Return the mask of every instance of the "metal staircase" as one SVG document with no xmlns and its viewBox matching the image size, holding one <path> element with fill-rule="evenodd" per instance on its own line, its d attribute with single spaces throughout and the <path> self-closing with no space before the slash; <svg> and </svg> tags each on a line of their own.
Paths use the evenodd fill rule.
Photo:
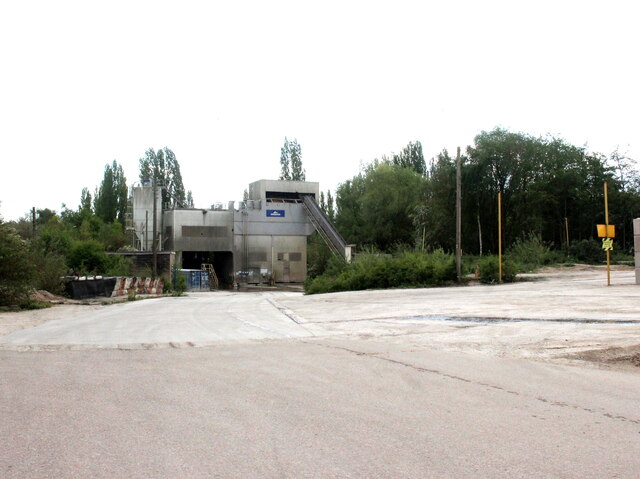
<svg viewBox="0 0 640 479">
<path fill-rule="evenodd" d="M 201 265 L 201 270 L 206 271 L 209 273 L 209 284 L 210 290 L 219 289 L 219 282 L 212 264 L 210 263 L 204 263 L 202 264 Z"/>
</svg>

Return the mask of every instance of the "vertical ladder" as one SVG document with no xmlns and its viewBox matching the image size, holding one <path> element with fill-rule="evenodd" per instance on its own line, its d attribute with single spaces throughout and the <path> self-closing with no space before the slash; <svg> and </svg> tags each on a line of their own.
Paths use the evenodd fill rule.
<svg viewBox="0 0 640 479">
<path fill-rule="evenodd" d="M 210 263 L 204 263 L 202 264 L 201 265 L 201 270 L 206 271 L 209 273 L 209 280 L 210 290 L 219 289 L 219 282 L 212 264 Z"/>
</svg>

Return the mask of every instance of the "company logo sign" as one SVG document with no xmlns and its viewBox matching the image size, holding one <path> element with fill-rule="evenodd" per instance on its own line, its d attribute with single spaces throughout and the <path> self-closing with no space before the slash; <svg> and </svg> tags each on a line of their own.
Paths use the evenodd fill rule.
<svg viewBox="0 0 640 479">
<path fill-rule="evenodd" d="M 266 216 L 269 217 L 280 218 L 284 218 L 285 216 L 285 210 L 266 210 Z"/>
</svg>

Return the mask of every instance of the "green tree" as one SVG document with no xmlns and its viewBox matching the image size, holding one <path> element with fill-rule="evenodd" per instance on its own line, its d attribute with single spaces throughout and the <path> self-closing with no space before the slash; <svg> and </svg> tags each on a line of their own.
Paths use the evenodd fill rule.
<svg viewBox="0 0 640 479">
<path fill-rule="evenodd" d="M 281 150 L 280 161 L 281 169 L 280 180 L 305 181 L 306 177 L 304 169 L 302 165 L 302 156 L 301 147 L 297 141 L 297 139 L 290 141 L 285 136 L 284 144 Z"/>
<path fill-rule="evenodd" d="M 411 169 L 421 175 L 426 175 L 426 163 L 424 159 L 422 147 L 420 141 L 416 141 L 415 143 L 409 142 L 407 146 L 398 154 L 393 154 L 391 161 L 394 165 Z"/>
<path fill-rule="evenodd" d="M 455 244 L 455 207 L 456 185 L 456 168 L 454 160 L 449 156 L 447 150 L 443 150 L 436 159 L 432 159 L 425 184 L 424 195 L 416 205 L 412 214 L 417 244 L 424 244 L 431 249 L 440 248 L 446 251 L 453 251 Z"/>
<path fill-rule="evenodd" d="M 411 169 L 391 164 L 383 161 L 366 166 L 359 175 L 339 185 L 336 198 L 337 210 L 335 222 L 342 235 L 349 241 L 363 245 L 370 245 L 384 251 L 389 251 L 396 245 L 413 243 L 414 235 L 414 227 L 411 215 L 424 194 L 426 179 Z"/>
<path fill-rule="evenodd" d="M 326 199 L 327 197 L 326 208 L 326 213 L 329 219 L 333 222 L 335 219 L 335 212 L 334 199 L 332 195 L 330 189 L 329 191 L 328 189 Z"/>
<path fill-rule="evenodd" d="M 60 255 L 66 257 L 71 247 L 76 232 L 71 225 L 64 223 L 61 219 L 56 216 L 50 220 L 44 228 L 39 232 L 37 237 L 34 241 L 33 248 L 41 252 L 45 255 Z"/>
<path fill-rule="evenodd" d="M 69 252 L 67 259 L 68 265 L 80 274 L 100 274 L 104 272 L 107 265 L 107 257 L 104 251 L 103 245 L 99 242 L 95 240 L 84 240 L 74 242 Z"/>
<path fill-rule="evenodd" d="M 46 208 L 42 209 L 36 209 L 36 224 L 39 226 L 45 226 L 51 218 L 56 217 L 56 211 Z"/>
<path fill-rule="evenodd" d="M 288 140 L 285 136 L 284 144 L 281 150 L 280 159 L 281 173 L 279 179 L 282 180 L 291 180 L 290 163 L 290 149 Z"/>
<path fill-rule="evenodd" d="M 147 180 L 154 181 L 156 185 L 162 187 L 162 203 L 173 208 L 177 207 L 182 208 L 187 207 L 187 199 L 178 161 L 173 151 L 166 147 L 157 151 L 152 148 L 147 150 L 144 157 L 139 159 L 140 175 L 140 181 L 143 182 Z"/>
<path fill-rule="evenodd" d="M 29 292 L 32 285 L 34 269 L 32 264 L 29 259 L 28 243 L 19 236 L 14 229 L 4 222 L 0 216 L 0 305 L 5 306 L 16 305 L 28 299 Z"/>
<path fill-rule="evenodd" d="M 364 230 L 364 223 L 362 211 L 361 199 L 364 193 L 365 186 L 364 173 L 362 171 L 351 179 L 339 184 L 336 193 L 336 210 L 335 224 L 343 237 L 350 243 L 367 244 L 371 243 L 370 239 L 365 237 Z"/>
<path fill-rule="evenodd" d="M 117 220 L 123 225 L 126 213 L 128 196 L 128 188 L 122 167 L 114 160 L 112 164 L 105 166 L 103 179 L 94 199 L 95 209 L 95 214 L 106 223 L 111 223 Z M 91 199 L 88 191 L 83 190 L 81 201 L 81 209 L 86 209 L 87 203 Z"/>
<path fill-rule="evenodd" d="M 630 226 L 631 220 L 623 215 L 625 208 L 633 210 L 633 203 L 620 192 L 624 189 L 614 175 L 614 169 L 604 155 L 587 153 L 584 148 L 574 146 L 561 139 L 551 137 L 541 138 L 497 128 L 489 132 L 481 132 L 474 140 L 474 145 L 468 148 L 469 158 L 463 170 L 463 223 L 465 232 L 463 246 L 466 251 L 476 251 L 480 243 L 493 252 L 497 251 L 497 194 L 502 192 L 503 220 L 503 246 L 508 247 L 519 239 L 525 239 L 532 234 L 539 235 L 542 241 L 558 247 L 565 243 L 565 224 L 569 225 L 571 240 L 593 239 L 596 223 L 604 222 L 603 207 L 603 182 L 608 182 L 611 196 L 610 217 Z M 478 238 L 479 242 L 469 243 L 471 238 Z"/>
</svg>

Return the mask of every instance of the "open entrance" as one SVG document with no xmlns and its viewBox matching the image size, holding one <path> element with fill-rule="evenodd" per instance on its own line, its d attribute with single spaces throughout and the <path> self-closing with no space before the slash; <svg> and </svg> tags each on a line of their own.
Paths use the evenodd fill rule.
<svg viewBox="0 0 640 479">
<path fill-rule="evenodd" d="M 291 202 L 298 203 L 302 200 L 304 196 L 312 196 L 315 200 L 315 194 L 310 193 L 286 192 L 266 191 L 266 198 L 267 202 Z"/>
<path fill-rule="evenodd" d="M 231 289 L 233 285 L 233 253 L 225 251 L 206 252 L 198 251 L 186 251 L 182 253 L 182 269 L 201 269 L 202 264 L 208 263 L 213 265 L 221 289 Z"/>
</svg>

